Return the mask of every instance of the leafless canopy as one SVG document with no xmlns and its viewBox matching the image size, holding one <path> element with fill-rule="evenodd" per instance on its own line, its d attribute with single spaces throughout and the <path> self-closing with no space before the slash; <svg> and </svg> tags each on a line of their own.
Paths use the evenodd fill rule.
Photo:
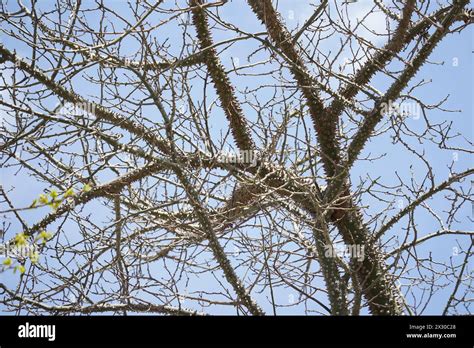
<svg viewBox="0 0 474 348">
<path fill-rule="evenodd" d="M 429 58 L 441 42 L 471 30 L 472 16 L 468 0 L 432 1 L 398 0 L 357 4 L 324 1 L 308 3 L 304 20 L 295 25 L 298 10 L 284 10 L 290 1 L 253 0 L 243 1 L 103 1 L 99 0 L 35 1 L 5 0 L 1 2 L 0 91 L 2 189 L 0 199 L 3 247 L 34 246 L 39 253 L 5 258 L 0 273 L 0 311 L 28 314 L 155 313 L 178 315 L 198 315 L 222 313 L 245 315 L 283 314 L 382 315 L 419 314 L 431 309 L 446 314 L 471 313 L 472 279 L 469 266 L 473 232 L 467 229 L 473 192 L 467 184 L 474 170 L 453 159 L 450 154 L 467 158 L 473 154 L 468 134 L 459 133 L 444 100 L 424 101 L 418 92 L 431 87 L 416 75 L 431 65 Z M 404 159 L 395 171 L 376 166 L 388 158 Z M 354 15 L 353 6 L 364 6 L 363 14 Z M 427 158 L 448 159 L 439 166 Z M 372 18 L 382 19 L 382 26 L 374 27 Z"/>
</svg>

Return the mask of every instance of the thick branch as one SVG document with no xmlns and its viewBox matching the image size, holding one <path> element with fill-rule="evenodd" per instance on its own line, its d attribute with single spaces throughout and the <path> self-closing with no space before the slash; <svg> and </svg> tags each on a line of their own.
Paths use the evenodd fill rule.
<svg viewBox="0 0 474 348">
<path fill-rule="evenodd" d="M 209 29 L 205 12 L 201 6 L 202 4 L 201 0 L 191 0 L 189 5 L 193 6 L 192 13 L 193 22 L 198 36 L 200 47 L 204 52 L 205 60 L 208 70 L 213 82 L 225 113 L 230 125 L 231 130 L 235 141 L 241 150 L 247 150 L 254 149 L 255 145 L 252 139 L 247 122 L 239 103 L 235 95 L 234 90 L 221 62 L 220 61 L 214 48 L 210 48 L 213 44 L 211 34 Z"/>
</svg>

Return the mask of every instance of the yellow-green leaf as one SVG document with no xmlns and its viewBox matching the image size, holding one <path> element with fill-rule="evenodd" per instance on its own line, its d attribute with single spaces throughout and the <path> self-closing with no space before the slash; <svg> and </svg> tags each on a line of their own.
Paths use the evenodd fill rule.
<svg viewBox="0 0 474 348">
<path fill-rule="evenodd" d="M 61 203 L 61 201 L 56 201 L 50 204 L 50 205 L 53 210 L 57 210 Z"/>
<path fill-rule="evenodd" d="M 39 198 L 39 202 L 43 204 L 47 204 L 49 201 L 48 197 L 44 194 L 40 194 Z"/>
<path fill-rule="evenodd" d="M 69 197 L 74 196 L 75 193 L 73 188 L 69 188 L 64 194 L 64 198 L 65 198 Z"/>
<path fill-rule="evenodd" d="M 27 242 L 26 237 L 24 233 L 20 233 L 15 236 L 15 242 L 17 246 L 23 246 L 27 244 Z"/>
<path fill-rule="evenodd" d="M 29 256 L 30 256 L 30 259 L 33 264 L 36 264 L 39 258 L 39 253 L 36 251 L 32 251 Z"/>
<path fill-rule="evenodd" d="M 52 237 L 52 234 L 47 232 L 43 230 L 44 231 L 41 231 L 38 237 L 42 239 L 44 243 Z"/>
<path fill-rule="evenodd" d="M 23 265 L 19 265 L 14 268 L 14 272 L 16 272 L 17 269 L 20 273 L 21 274 L 23 274 L 26 270 L 24 266 Z"/>
</svg>

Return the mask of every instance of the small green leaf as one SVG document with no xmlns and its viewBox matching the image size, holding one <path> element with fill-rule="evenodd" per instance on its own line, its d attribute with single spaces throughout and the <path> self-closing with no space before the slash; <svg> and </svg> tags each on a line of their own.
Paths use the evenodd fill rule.
<svg viewBox="0 0 474 348">
<path fill-rule="evenodd" d="M 55 201 L 49 204 L 49 205 L 55 212 L 58 209 L 61 203 L 61 201 Z"/>
<path fill-rule="evenodd" d="M 42 239 L 43 244 L 45 244 L 47 240 L 49 240 L 52 236 L 52 234 L 47 232 L 43 230 L 44 231 L 41 231 L 37 238 L 38 239 Z"/>
<path fill-rule="evenodd" d="M 24 274 L 24 273 L 26 270 L 24 266 L 23 265 L 19 265 L 14 268 L 14 272 L 15 274 L 17 270 L 21 273 L 19 274 Z"/>
<path fill-rule="evenodd" d="M 72 187 L 68 189 L 64 194 L 64 198 L 66 198 L 74 196 L 75 193 L 73 188 Z"/>
<path fill-rule="evenodd" d="M 43 204 L 47 204 L 49 201 L 48 197 L 44 194 L 40 194 L 39 198 L 39 202 Z"/>
<path fill-rule="evenodd" d="M 58 196 L 58 194 L 56 190 L 51 190 L 50 195 L 53 200 L 57 198 Z"/>
<path fill-rule="evenodd" d="M 23 232 L 18 234 L 15 237 L 15 242 L 17 246 L 23 246 L 27 244 L 27 240 L 25 235 Z"/>
<path fill-rule="evenodd" d="M 29 256 L 32 263 L 35 264 L 38 262 L 39 257 L 39 253 L 36 251 L 32 251 Z"/>
</svg>

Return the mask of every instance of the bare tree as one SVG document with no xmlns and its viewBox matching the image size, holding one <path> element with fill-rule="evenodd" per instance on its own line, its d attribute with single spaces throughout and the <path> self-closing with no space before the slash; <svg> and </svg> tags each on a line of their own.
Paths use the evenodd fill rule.
<svg viewBox="0 0 474 348">
<path fill-rule="evenodd" d="M 466 33 L 473 22 L 468 0 L 447 1 L 445 6 L 433 1 L 402 0 L 365 2 L 363 14 L 355 16 L 350 3 L 324 1 L 309 6 L 314 11 L 296 26 L 287 24 L 279 4 L 272 0 L 224 1 L 123 1 L 5 1 L 0 6 L 2 41 L 0 48 L 1 89 L 1 160 L 3 177 L 15 177 L 14 182 L 2 184 L 0 203 L 4 249 L 11 251 L 4 257 L 0 287 L 2 312 L 72 314 L 144 312 L 183 315 L 226 313 L 258 315 L 287 313 L 347 315 L 382 315 L 421 314 L 436 301 L 438 313 L 471 313 L 472 275 L 469 266 L 473 232 L 465 228 L 471 220 L 472 189 L 467 180 L 474 170 L 449 159 L 443 163 L 450 176 L 427 158 L 446 153 L 473 159 L 469 132 L 458 132 L 446 99 L 434 102 L 418 97 L 429 83 L 416 79 L 441 41 Z M 374 167 L 396 151 L 406 159 L 390 177 Z M 423 248 L 428 244 L 455 236 L 455 258 Z M 373 17 L 384 19 L 382 28 L 370 26 Z M 435 112 L 444 116 L 439 121 L 430 116 Z"/>
</svg>

